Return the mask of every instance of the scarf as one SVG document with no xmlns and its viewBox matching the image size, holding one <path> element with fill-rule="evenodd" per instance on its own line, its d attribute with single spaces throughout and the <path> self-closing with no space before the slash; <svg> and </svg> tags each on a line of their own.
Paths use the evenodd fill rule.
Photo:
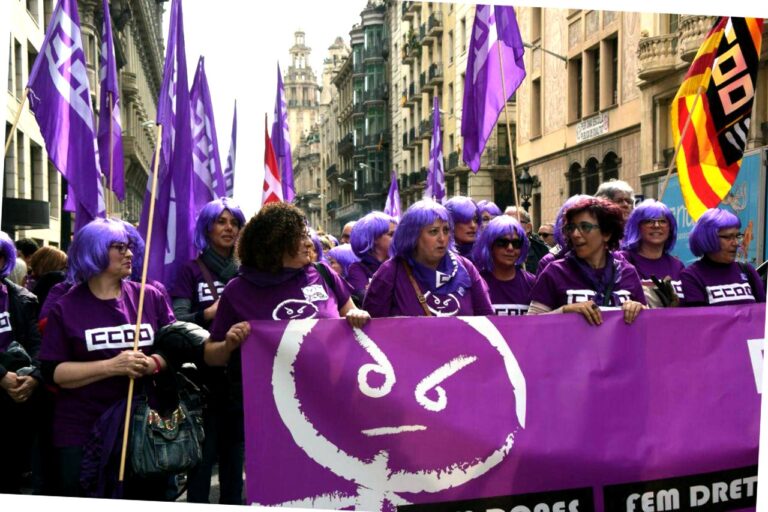
<svg viewBox="0 0 768 512">
<path fill-rule="evenodd" d="M 467 271 L 453 252 L 448 251 L 440 261 L 436 271 L 417 262 L 411 257 L 408 258 L 408 263 L 412 266 L 414 276 L 424 292 L 428 291 L 434 294 L 443 295 L 456 292 L 462 296 L 471 285 L 471 280 Z"/>
<path fill-rule="evenodd" d="M 383 262 L 379 261 L 376 257 L 371 254 L 365 254 L 360 260 L 361 264 L 365 269 L 369 278 L 376 272 Z"/>
<path fill-rule="evenodd" d="M 621 304 L 620 297 L 614 292 L 619 283 L 620 273 L 620 261 L 614 257 L 611 251 L 606 251 L 606 265 L 601 271 L 593 269 L 583 260 L 579 258 L 572 252 L 568 252 L 564 258 L 573 262 L 584 279 L 591 284 L 591 289 L 595 291 L 594 302 L 599 306 L 617 306 Z"/>
<path fill-rule="evenodd" d="M 221 256 L 209 246 L 200 255 L 201 260 L 212 273 L 220 278 L 223 282 L 225 284 L 235 276 L 238 271 L 238 267 L 234 257 L 234 251 L 232 251 L 232 255 L 227 258 Z"/>
<path fill-rule="evenodd" d="M 457 252 L 462 256 L 471 260 L 471 256 L 474 245 L 474 242 L 462 243 L 456 242 L 455 245 Z"/>
</svg>

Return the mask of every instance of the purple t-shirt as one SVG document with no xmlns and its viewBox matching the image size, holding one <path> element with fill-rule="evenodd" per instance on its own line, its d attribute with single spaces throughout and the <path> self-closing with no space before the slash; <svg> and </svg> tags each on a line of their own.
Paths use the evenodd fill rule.
<svg viewBox="0 0 768 512">
<path fill-rule="evenodd" d="M 551 262 L 546 268 L 543 273 L 539 275 L 531 293 L 531 300 L 538 302 L 554 310 L 564 305 L 592 300 L 596 294 L 593 285 L 583 274 L 574 259 L 568 257 Z M 618 281 L 613 290 L 614 297 L 610 301 L 610 306 L 618 307 L 627 300 L 633 300 L 646 305 L 646 302 L 640 279 L 635 268 L 624 260 L 619 260 L 619 274 Z M 594 275 L 599 278 L 601 273 L 609 270 L 607 265 L 602 269 L 597 270 Z"/>
<path fill-rule="evenodd" d="M 122 280 L 122 293 L 119 299 L 101 300 L 94 296 L 86 283 L 76 285 L 54 305 L 49 315 L 39 354 L 40 361 L 60 362 L 87 362 L 111 359 L 123 351 L 132 349 L 141 284 Z M 53 442 L 56 447 L 84 445 L 96 420 L 112 405 L 127 396 L 129 378 L 124 377 L 111 377 L 74 389 L 59 389 L 54 406 L 53 431 Z M 174 317 L 161 293 L 155 288 L 148 284 L 145 294 L 139 344 L 139 350 L 149 355 L 154 352 L 154 337 L 159 328 L 174 321 Z"/>
<path fill-rule="evenodd" d="M 191 312 L 198 312 L 204 310 L 213 304 L 215 300 L 208 284 L 196 260 L 190 260 L 182 266 L 177 275 L 175 283 L 171 292 L 171 297 L 187 299 L 191 301 Z M 213 272 L 211 272 L 212 281 L 218 295 L 221 296 L 225 286 L 224 280 Z"/>
<path fill-rule="evenodd" d="M 10 321 L 9 304 L 9 300 L 7 287 L 4 283 L 0 282 L 0 353 L 5 352 L 13 340 L 12 326 Z"/>
<path fill-rule="evenodd" d="M 540 276 L 543 271 L 549 264 L 557 259 L 557 255 L 555 253 L 549 252 L 542 257 L 539 261 L 536 272 L 536 276 Z"/>
<path fill-rule="evenodd" d="M 425 316 L 425 312 L 418 299 L 401 259 L 393 258 L 384 262 L 374 275 L 364 299 L 363 308 L 373 317 L 418 316 Z M 424 293 L 426 304 L 433 316 L 486 316 L 494 314 L 486 285 L 474 265 L 464 257 L 456 255 L 458 261 L 467 270 L 471 284 L 469 289 L 459 288 L 455 293 L 443 294 Z"/>
<path fill-rule="evenodd" d="M 514 279 L 507 281 L 502 281 L 495 277 L 491 271 L 482 271 L 480 274 L 485 281 L 488 287 L 490 299 L 492 303 L 495 314 L 505 316 L 518 316 L 525 315 L 528 311 L 531 300 L 531 291 L 536 280 L 535 276 L 521 268 L 517 268 Z"/>
<path fill-rule="evenodd" d="M 681 276 L 682 287 L 685 297 L 682 304 L 690 306 L 744 304 L 767 301 L 762 281 L 752 265 L 734 262 L 729 264 L 722 264 L 711 261 L 705 257 L 693 263 L 682 271 Z"/>
<path fill-rule="evenodd" d="M 677 258 L 669 254 L 664 254 L 660 259 L 649 259 L 635 252 L 625 250 L 618 253 L 635 267 L 641 279 L 642 286 L 656 288 L 650 276 L 654 276 L 660 280 L 668 276 L 671 277 L 671 283 L 678 297 L 683 300 L 684 294 L 680 279 L 681 273 L 685 267 L 683 263 Z"/>
<path fill-rule="evenodd" d="M 380 265 L 381 264 L 376 265 L 372 262 L 358 261 L 351 264 L 347 272 L 347 280 L 352 289 L 361 296 L 364 295 L 372 277 Z"/>
</svg>

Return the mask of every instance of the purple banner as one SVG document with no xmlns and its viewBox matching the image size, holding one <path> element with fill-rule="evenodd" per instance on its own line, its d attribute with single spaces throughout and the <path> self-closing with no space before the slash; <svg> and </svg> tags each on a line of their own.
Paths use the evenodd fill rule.
<svg viewBox="0 0 768 512">
<path fill-rule="evenodd" d="M 575 314 L 526 317 L 397 318 L 372 320 L 363 330 L 352 330 L 344 320 L 253 321 L 251 337 L 242 345 L 248 503 L 334 509 L 390 510 L 397 506 L 508 496 L 506 511 L 521 504 L 520 510 L 617 510 L 641 510 L 649 502 L 682 509 L 721 510 L 755 507 L 760 401 L 748 341 L 763 337 L 764 305 L 735 307 L 657 310 L 644 312 L 632 326 L 625 325 L 620 312 L 605 312 L 603 326 L 591 327 Z M 473 510 L 467 503 L 442 509 Z M 548 508 L 535 508 L 535 503 L 548 503 Z"/>
</svg>

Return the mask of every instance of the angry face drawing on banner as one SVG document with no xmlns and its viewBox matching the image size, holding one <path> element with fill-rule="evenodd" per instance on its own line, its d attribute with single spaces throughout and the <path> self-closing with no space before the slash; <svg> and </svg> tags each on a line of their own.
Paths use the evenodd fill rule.
<svg viewBox="0 0 768 512">
<path fill-rule="evenodd" d="M 283 335 L 273 365 L 272 387 L 278 414 L 295 442 L 311 460 L 354 485 L 352 493 L 330 492 L 280 504 L 284 506 L 386 510 L 415 501 L 442 501 L 435 493 L 459 487 L 481 478 L 507 458 L 521 429 L 525 427 L 526 387 L 524 376 L 506 341 L 494 325 L 485 317 L 462 317 L 453 319 L 444 336 L 460 336 L 467 343 L 443 343 L 443 337 L 419 338 L 406 332 L 384 335 L 374 329 L 354 330 L 354 339 L 335 340 L 334 344 L 345 343 L 344 360 L 332 363 L 317 356 L 319 336 L 311 336 L 317 319 L 293 321 Z M 428 353 L 430 357 L 415 357 L 416 352 L 403 349 L 404 344 L 413 344 L 418 353 Z"/>
</svg>

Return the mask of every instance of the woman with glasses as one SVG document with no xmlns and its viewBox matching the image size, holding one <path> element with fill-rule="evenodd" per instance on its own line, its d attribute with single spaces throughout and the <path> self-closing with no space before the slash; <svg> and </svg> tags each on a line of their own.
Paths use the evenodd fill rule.
<svg viewBox="0 0 768 512">
<path fill-rule="evenodd" d="M 603 199 L 589 198 L 578 201 L 564 212 L 563 231 L 568 251 L 562 259 L 551 262 L 538 277 L 531 294 L 532 299 L 528 314 L 555 313 L 580 313 L 590 325 L 600 325 L 602 321 L 601 307 L 621 308 L 625 322 L 630 325 L 645 306 L 645 298 L 638 274 L 632 265 L 615 256 L 613 251 L 617 250 L 623 234 L 623 222 L 621 210 L 615 205 Z"/>
<path fill-rule="evenodd" d="M 490 299 L 496 315 L 525 315 L 529 307 L 531 290 L 535 282 L 535 277 L 524 269 L 529 243 L 524 229 L 515 218 L 503 215 L 490 221 L 487 226 L 480 234 L 474 248 L 474 260 L 479 271 L 488 286 Z"/>
<path fill-rule="evenodd" d="M 129 378 L 138 379 L 136 391 L 151 394 L 154 387 L 142 380 L 166 369 L 167 364 L 163 356 L 155 352 L 154 335 L 159 329 L 175 320 L 172 311 L 160 291 L 150 285 L 146 285 L 138 351 L 132 351 L 141 285 L 129 279 L 133 266 L 132 244 L 122 222 L 97 218 L 76 233 L 69 251 L 69 267 L 76 284 L 53 307 L 49 316 L 39 353 L 44 379 L 57 388 L 53 416 L 53 444 L 57 464 L 56 495 L 84 496 L 80 483 L 80 466 L 93 426 L 102 415 L 127 397 Z M 124 498 L 165 500 L 168 477 L 130 478 L 124 483 Z"/>
<path fill-rule="evenodd" d="M 359 260 L 349 266 L 347 280 L 352 287 L 354 295 L 362 299 L 372 277 L 384 261 L 388 259 L 390 246 L 398 222 L 389 215 L 379 211 L 369 213 L 356 222 L 350 234 L 350 243 L 355 255 Z"/>
<path fill-rule="evenodd" d="M 736 257 L 743 238 L 740 219 L 735 215 L 725 210 L 714 208 L 708 210 L 699 218 L 690 234 L 689 245 L 692 253 L 701 258 L 681 271 L 682 290 L 684 295 L 682 304 L 686 306 L 700 306 L 762 303 L 766 301 L 765 286 L 754 268 L 748 263 L 737 262 Z"/>
<path fill-rule="evenodd" d="M 411 205 L 401 219 L 392 242 L 391 252 L 393 257 L 383 263 L 372 279 L 364 300 L 364 307 L 373 317 L 412 316 L 453 316 L 492 315 L 493 311 L 485 284 L 474 265 L 467 259 L 452 251 L 452 220 L 447 208 L 432 200 L 425 199 Z"/>
<path fill-rule="evenodd" d="M 478 220 L 480 232 L 488 225 L 491 220 L 503 214 L 501 210 L 494 202 L 487 200 L 482 200 L 477 203 Z"/>
<path fill-rule="evenodd" d="M 536 276 L 540 275 L 549 263 L 555 260 L 560 259 L 565 256 L 567 249 L 566 239 L 563 233 L 563 223 L 564 214 L 567 209 L 581 200 L 590 198 L 593 196 L 578 194 L 567 199 L 560 208 L 556 216 L 553 232 L 553 237 L 555 241 L 555 246 L 550 249 L 549 253 L 543 256 L 539 261 L 536 271 Z"/>
<path fill-rule="evenodd" d="M 446 202 L 444 206 L 448 211 L 451 217 L 453 225 L 453 236 L 456 251 L 462 256 L 466 258 L 471 258 L 473 246 L 476 240 L 478 229 L 478 207 L 471 198 L 462 196 L 454 196 Z"/>
<path fill-rule="evenodd" d="M 651 307 L 665 307 L 678 305 L 682 294 L 680 278 L 684 265 L 679 259 L 670 254 L 675 245 L 677 236 L 677 226 L 675 217 L 666 205 L 653 199 L 647 199 L 638 205 L 631 213 L 625 229 L 625 236 L 621 244 L 622 250 L 619 254 L 635 267 L 641 279 L 647 303 Z"/>
</svg>

